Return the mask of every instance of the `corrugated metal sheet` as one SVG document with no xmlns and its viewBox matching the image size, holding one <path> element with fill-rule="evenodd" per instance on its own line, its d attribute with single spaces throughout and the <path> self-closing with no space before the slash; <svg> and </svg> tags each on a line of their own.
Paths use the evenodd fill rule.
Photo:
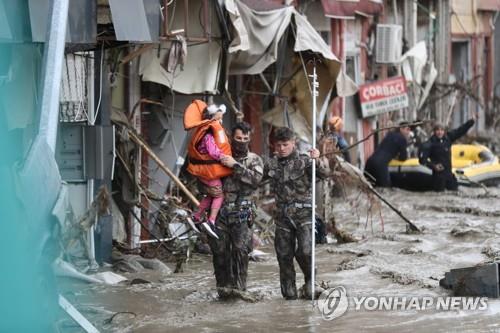
<svg viewBox="0 0 500 333">
<path fill-rule="evenodd" d="M 142 1 L 132 0 L 110 0 L 109 3 L 111 10 L 113 23 L 117 40 L 141 42 L 155 42 L 159 40 L 160 28 L 160 3 L 156 0 L 146 0 Z"/>
<path fill-rule="evenodd" d="M 95 43 L 97 34 L 96 7 L 95 1 L 70 0 L 69 5 L 68 22 L 66 40 L 69 43 L 80 43 L 84 44 L 91 43 Z M 46 37 L 49 15 L 49 0 L 29 0 L 29 9 L 31 26 L 32 38 L 33 42 L 46 42 Z"/>
<path fill-rule="evenodd" d="M 325 16 L 335 18 L 350 19 L 354 19 L 356 14 L 361 15 L 368 16 L 372 16 L 377 15 L 383 12 L 383 2 L 380 0 L 321 0 L 325 12 Z"/>
<path fill-rule="evenodd" d="M 282 8 L 287 6 L 282 4 L 282 1 L 278 0 L 240 0 L 250 8 L 256 11 L 268 11 Z"/>
</svg>

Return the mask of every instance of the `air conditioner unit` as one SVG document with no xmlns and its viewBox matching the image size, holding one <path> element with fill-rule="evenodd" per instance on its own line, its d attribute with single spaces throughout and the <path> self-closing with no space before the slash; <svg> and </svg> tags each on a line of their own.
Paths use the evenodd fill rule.
<svg viewBox="0 0 500 333">
<path fill-rule="evenodd" d="M 391 64 L 398 63 L 400 58 L 402 54 L 402 34 L 403 30 L 401 25 L 385 24 L 378 24 L 376 31 L 376 63 L 384 63 Z"/>
</svg>

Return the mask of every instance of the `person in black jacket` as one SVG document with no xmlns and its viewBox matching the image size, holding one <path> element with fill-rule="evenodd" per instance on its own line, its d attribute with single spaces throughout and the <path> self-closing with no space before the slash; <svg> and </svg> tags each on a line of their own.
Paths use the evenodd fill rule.
<svg viewBox="0 0 500 333">
<path fill-rule="evenodd" d="M 393 159 L 397 158 L 402 161 L 406 160 L 408 156 L 407 151 L 408 137 L 411 130 L 407 122 L 401 122 L 400 127 L 392 131 L 387 134 L 371 156 L 367 160 L 365 168 L 365 173 L 368 174 L 368 178 L 375 183 L 375 186 L 384 187 L 391 187 L 391 182 L 388 167 L 389 162 Z"/>
<path fill-rule="evenodd" d="M 474 124 L 476 119 L 476 114 L 472 118 L 458 128 L 446 132 L 444 126 L 441 124 L 436 124 L 433 129 L 433 134 L 429 140 L 423 144 L 419 152 L 419 163 L 429 167 L 432 171 L 432 177 L 433 189 L 436 191 L 443 191 L 446 189 L 456 191 L 458 187 L 457 179 L 452 172 L 451 153 L 451 147 L 453 142 L 465 135 Z"/>
</svg>

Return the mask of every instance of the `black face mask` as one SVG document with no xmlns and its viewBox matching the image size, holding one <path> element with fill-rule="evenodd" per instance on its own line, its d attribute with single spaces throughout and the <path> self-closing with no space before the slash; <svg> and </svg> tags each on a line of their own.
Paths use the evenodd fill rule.
<svg viewBox="0 0 500 333">
<path fill-rule="evenodd" d="M 248 153 L 249 147 L 249 142 L 241 142 L 233 140 L 231 144 L 232 149 L 235 154 L 238 155 L 244 155 Z"/>
</svg>

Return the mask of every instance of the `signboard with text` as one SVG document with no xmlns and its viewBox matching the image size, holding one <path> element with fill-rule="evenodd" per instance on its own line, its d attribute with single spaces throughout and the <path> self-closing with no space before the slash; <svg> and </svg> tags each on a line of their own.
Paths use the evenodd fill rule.
<svg viewBox="0 0 500 333">
<path fill-rule="evenodd" d="M 406 81 L 403 76 L 399 76 L 370 83 L 359 86 L 359 96 L 363 118 L 377 115 L 388 112 L 402 109 L 409 106 L 408 96 L 407 92 Z"/>
</svg>

